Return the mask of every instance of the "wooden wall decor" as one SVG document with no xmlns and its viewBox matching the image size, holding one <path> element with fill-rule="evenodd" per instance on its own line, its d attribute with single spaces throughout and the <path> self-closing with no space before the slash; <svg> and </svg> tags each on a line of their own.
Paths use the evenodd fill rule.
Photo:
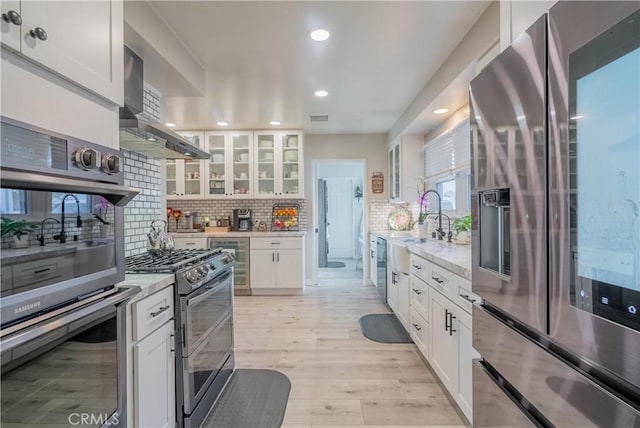
<svg viewBox="0 0 640 428">
<path fill-rule="evenodd" d="M 384 189 L 384 177 L 382 172 L 374 172 L 372 175 L 372 192 L 376 194 L 378 194 L 383 193 Z"/>
</svg>

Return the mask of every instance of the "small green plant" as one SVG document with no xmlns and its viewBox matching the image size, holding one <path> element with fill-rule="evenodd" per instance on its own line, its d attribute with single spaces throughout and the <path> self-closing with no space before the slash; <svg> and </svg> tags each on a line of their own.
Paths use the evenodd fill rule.
<svg viewBox="0 0 640 428">
<path fill-rule="evenodd" d="M 5 217 L 1 217 L 0 230 L 0 234 L 2 237 L 9 236 L 15 236 L 19 241 L 23 235 L 27 235 L 33 231 L 37 230 L 38 226 L 36 223 L 28 222 L 25 220 L 18 221 L 10 219 Z"/>
<path fill-rule="evenodd" d="M 455 231 L 456 235 L 461 232 L 466 231 L 470 231 L 472 226 L 472 220 L 471 215 L 468 215 L 461 217 L 454 220 L 452 226 Z"/>
</svg>

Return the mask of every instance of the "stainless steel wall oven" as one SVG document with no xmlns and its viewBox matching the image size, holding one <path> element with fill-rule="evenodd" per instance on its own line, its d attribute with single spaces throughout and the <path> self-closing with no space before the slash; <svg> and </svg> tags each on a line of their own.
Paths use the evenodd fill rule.
<svg viewBox="0 0 640 428">
<path fill-rule="evenodd" d="M 2 231 L 0 315 L 0 336 L 3 409 L 0 418 L 2 424 L 43 425 L 124 426 L 126 422 L 125 405 L 126 386 L 125 329 L 124 304 L 138 289 L 117 289 L 116 284 L 124 279 L 124 225 L 123 206 L 139 192 L 124 186 L 120 152 L 2 117 L 0 133 L 0 213 L 2 217 Z M 10 236 L 26 224 L 33 224 L 18 240 Z"/>
</svg>

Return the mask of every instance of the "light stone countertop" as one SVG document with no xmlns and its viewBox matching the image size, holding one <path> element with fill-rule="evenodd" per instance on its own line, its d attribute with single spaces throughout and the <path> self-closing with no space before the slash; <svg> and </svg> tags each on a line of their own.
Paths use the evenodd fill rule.
<svg viewBox="0 0 640 428">
<path fill-rule="evenodd" d="M 216 233 L 194 232 L 181 233 L 179 232 L 170 232 L 170 235 L 175 238 L 182 237 L 186 237 L 190 238 L 195 237 L 212 237 L 217 238 L 252 237 L 302 237 L 306 235 L 306 231 L 296 231 L 274 232 L 267 231 L 263 232 L 254 231 L 248 232 L 240 232 L 232 231 L 230 232 Z"/>
<path fill-rule="evenodd" d="M 175 275 L 171 273 L 127 273 L 123 282 L 118 283 L 118 287 L 128 287 L 137 286 L 141 288 L 141 291 L 128 302 L 130 304 L 143 299 L 154 293 L 163 289 L 175 283 Z"/>
<path fill-rule="evenodd" d="M 471 244 L 463 244 L 449 243 L 445 240 L 439 241 L 434 238 L 420 238 L 416 231 L 391 231 L 377 232 L 371 231 L 372 235 L 383 238 L 395 243 L 399 241 L 407 240 L 406 244 L 409 251 L 446 269 L 466 279 L 471 280 Z M 411 242 L 411 240 L 420 240 L 420 243 L 416 242 Z"/>
</svg>

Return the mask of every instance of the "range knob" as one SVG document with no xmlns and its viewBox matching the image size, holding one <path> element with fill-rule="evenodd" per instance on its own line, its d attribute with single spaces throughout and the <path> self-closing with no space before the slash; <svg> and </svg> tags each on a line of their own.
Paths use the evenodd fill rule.
<svg viewBox="0 0 640 428">
<path fill-rule="evenodd" d="M 202 266 L 197 269 L 199 274 L 203 277 L 207 275 L 208 271 L 208 267 L 204 266 Z"/>
<path fill-rule="evenodd" d="M 120 157 L 112 154 L 106 154 L 102 156 L 102 170 L 110 174 L 120 173 L 121 169 L 121 161 Z"/>
<path fill-rule="evenodd" d="M 187 272 L 185 276 L 188 282 L 193 283 L 197 282 L 199 279 L 199 278 L 197 274 L 194 270 Z"/>
<path fill-rule="evenodd" d="M 88 148 L 79 148 L 75 153 L 75 160 L 77 165 L 84 170 L 88 170 L 96 168 L 99 166 L 100 158 L 100 154 L 97 150 Z"/>
</svg>

